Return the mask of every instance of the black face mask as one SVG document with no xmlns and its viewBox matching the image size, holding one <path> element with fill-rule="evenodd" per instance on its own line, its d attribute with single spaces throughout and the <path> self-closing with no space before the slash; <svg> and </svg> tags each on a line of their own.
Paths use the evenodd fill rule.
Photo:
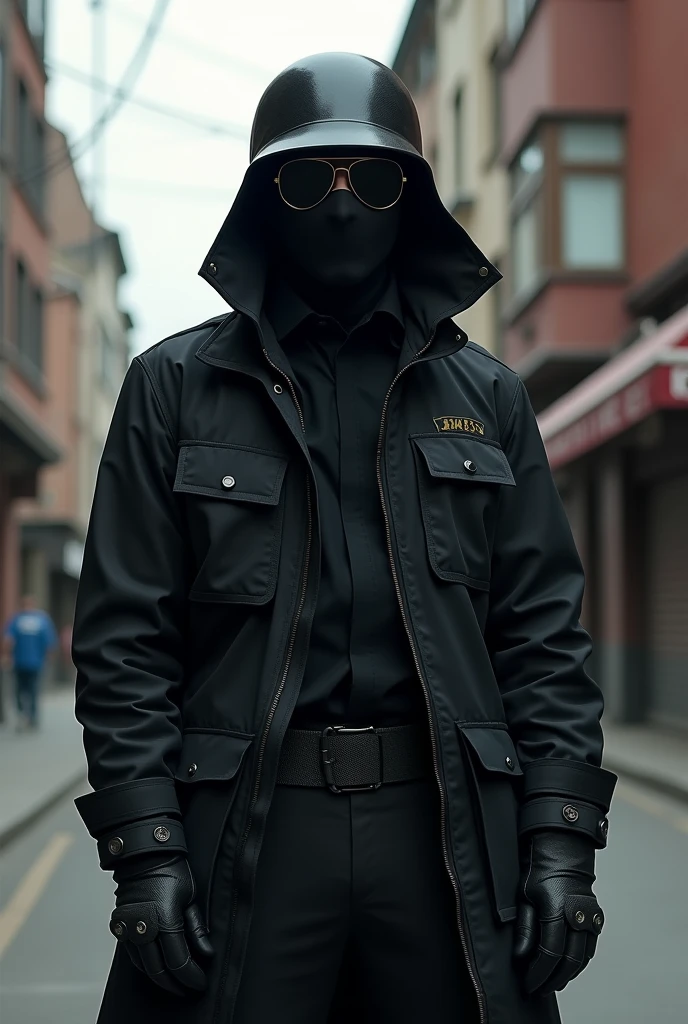
<svg viewBox="0 0 688 1024">
<path fill-rule="evenodd" d="M 362 297 L 378 290 L 379 283 L 387 277 L 389 258 L 398 238 L 400 221 L 400 203 L 386 210 L 374 210 L 364 205 L 347 189 L 336 189 L 314 208 L 304 211 L 294 210 L 279 199 L 271 231 L 274 242 L 273 256 L 277 269 L 304 295 L 316 311 L 336 315 L 338 310 L 345 310 L 350 302 L 359 307 Z"/>
</svg>

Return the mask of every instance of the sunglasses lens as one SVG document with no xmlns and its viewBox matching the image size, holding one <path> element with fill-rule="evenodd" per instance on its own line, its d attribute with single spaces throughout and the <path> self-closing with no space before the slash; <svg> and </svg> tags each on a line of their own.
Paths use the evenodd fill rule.
<svg viewBox="0 0 688 1024">
<path fill-rule="evenodd" d="M 333 180 L 333 174 L 332 167 L 328 164 L 320 161 L 309 159 L 302 159 L 289 162 L 283 166 L 280 172 L 280 187 L 282 196 L 285 202 L 294 207 L 301 209 L 307 209 L 319 203 L 328 192 Z"/>
<path fill-rule="evenodd" d="M 403 183 L 403 174 L 399 165 L 393 161 L 380 158 L 374 158 L 355 163 L 350 170 L 350 178 L 352 187 L 362 202 L 374 208 L 381 209 L 391 206 L 398 200 L 401 194 Z"/>
</svg>

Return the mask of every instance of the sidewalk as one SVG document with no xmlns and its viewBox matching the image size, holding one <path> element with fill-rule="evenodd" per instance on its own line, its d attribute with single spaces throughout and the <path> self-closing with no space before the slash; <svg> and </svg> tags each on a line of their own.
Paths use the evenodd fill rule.
<svg viewBox="0 0 688 1024">
<path fill-rule="evenodd" d="M 82 729 L 73 716 L 74 694 L 73 687 L 68 686 L 45 694 L 41 708 L 41 728 L 36 732 L 14 733 L 14 717 L 7 708 L 7 721 L 0 726 L 0 849 L 78 783 L 82 781 L 86 790 L 86 765 L 82 742 Z"/>
<path fill-rule="evenodd" d="M 603 720 L 605 745 L 603 766 L 614 772 L 681 800 L 688 802 L 688 739 L 643 725 L 606 725 Z"/>
</svg>

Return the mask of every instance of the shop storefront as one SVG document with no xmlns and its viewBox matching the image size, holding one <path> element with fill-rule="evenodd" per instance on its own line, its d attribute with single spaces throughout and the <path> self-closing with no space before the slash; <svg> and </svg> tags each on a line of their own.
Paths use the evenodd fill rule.
<svg viewBox="0 0 688 1024">
<path fill-rule="evenodd" d="M 566 505 L 586 571 L 587 589 L 584 622 L 595 639 L 595 660 L 591 668 L 605 690 L 609 715 L 621 721 L 643 721 L 688 730 L 688 308 L 684 308 L 639 342 L 620 353 L 538 417 L 552 468 Z"/>
</svg>

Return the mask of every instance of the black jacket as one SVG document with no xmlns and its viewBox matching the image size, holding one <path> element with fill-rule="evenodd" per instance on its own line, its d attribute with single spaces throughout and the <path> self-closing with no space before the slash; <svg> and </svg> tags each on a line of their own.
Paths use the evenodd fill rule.
<svg viewBox="0 0 688 1024">
<path fill-rule="evenodd" d="M 272 365 L 248 316 L 231 314 L 165 340 L 133 361 L 119 399 L 100 468 L 79 592 L 73 652 L 78 671 L 77 715 L 83 725 L 94 795 L 84 798 L 84 818 L 107 819 L 108 787 L 144 779 L 151 783 L 126 789 L 132 799 L 162 806 L 178 795 L 189 853 L 216 950 L 207 994 L 198 1001 L 176 1003 L 138 974 L 118 949 L 100 1022 L 207 1024 L 218 1007 L 225 1013 L 235 992 L 250 916 L 252 878 L 274 783 L 280 743 L 298 694 L 318 585 L 318 505 L 298 411 L 287 380 Z M 530 764 L 559 768 L 560 787 L 574 799 L 601 762 L 601 694 L 583 668 L 591 643 L 578 622 L 583 582 L 581 568 L 524 387 L 515 374 L 444 319 L 422 354 L 405 351 L 384 411 L 378 474 L 392 570 L 432 729 L 437 776 L 443 795 L 442 832 L 446 861 L 457 895 L 457 915 L 485 1015 L 492 1024 L 550 1024 L 558 1020 L 554 999 L 523 1000 L 510 959 L 518 875 L 517 826 L 520 783 Z M 230 490 L 221 483 L 228 474 L 237 481 Z"/>
</svg>

